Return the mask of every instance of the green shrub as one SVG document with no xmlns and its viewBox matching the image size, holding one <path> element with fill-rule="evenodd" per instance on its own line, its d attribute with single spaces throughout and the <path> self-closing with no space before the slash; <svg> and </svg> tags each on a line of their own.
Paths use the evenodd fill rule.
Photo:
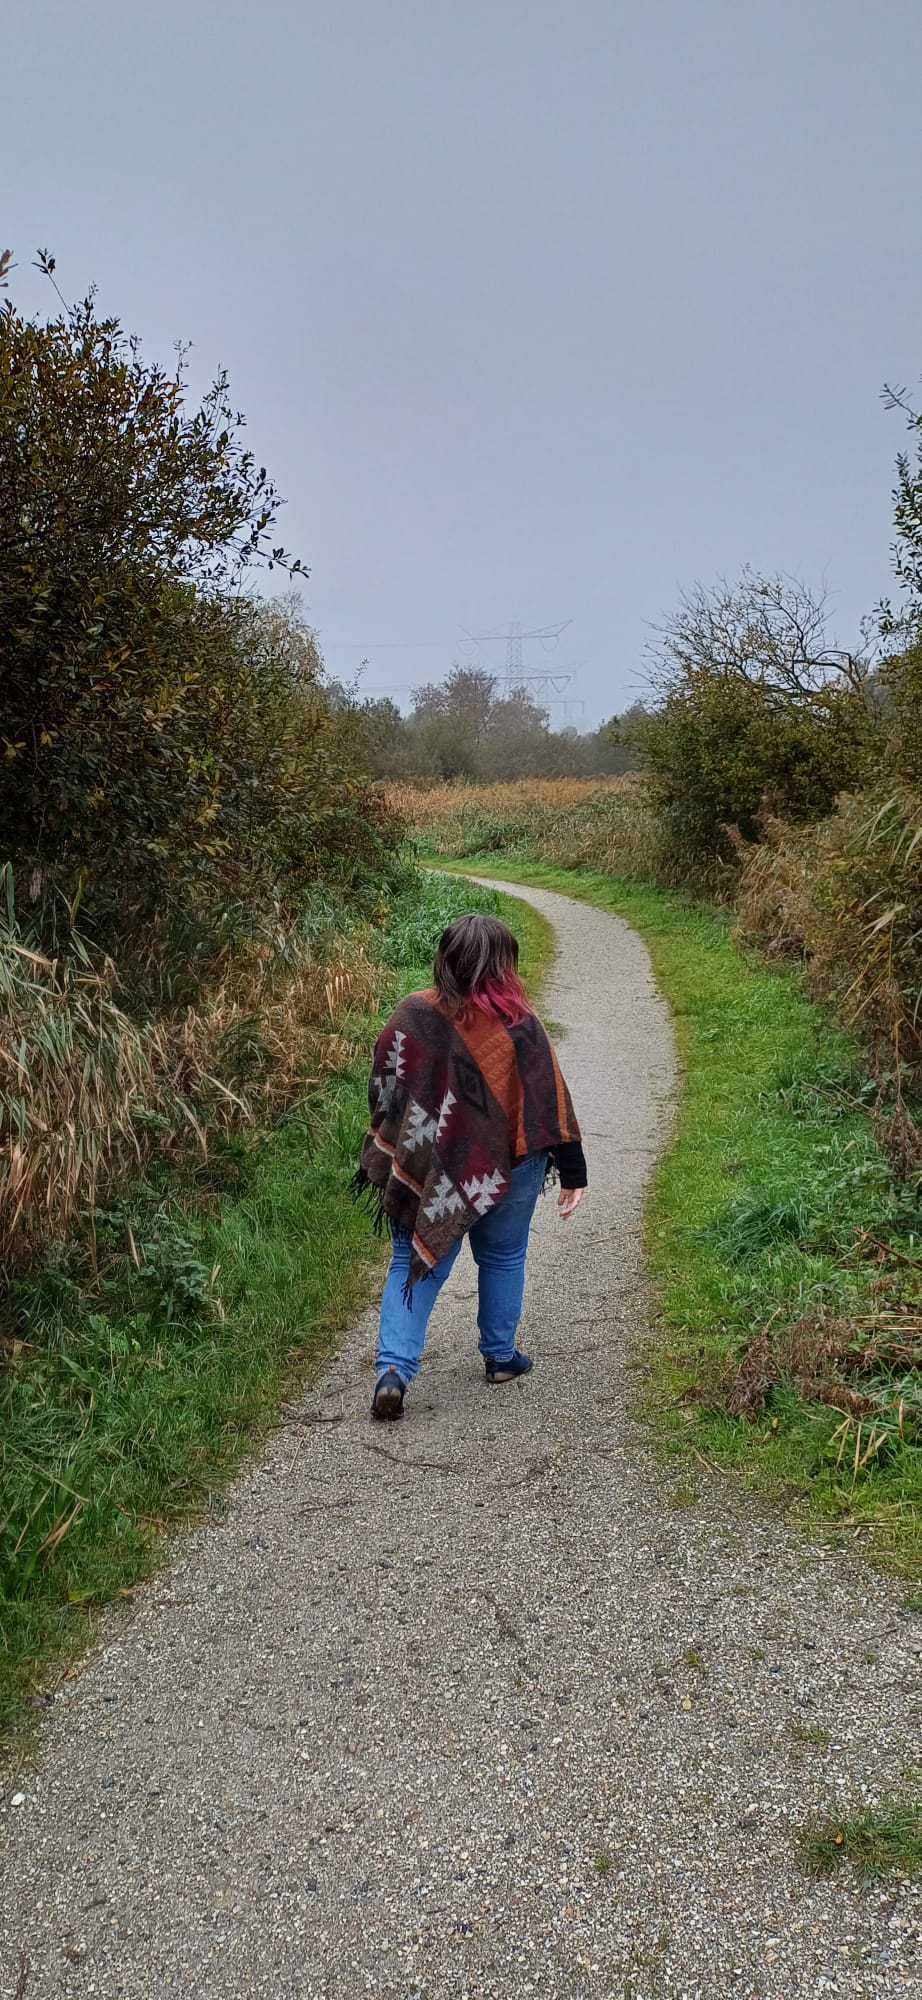
<svg viewBox="0 0 922 2000">
<path fill-rule="evenodd" d="M 732 859 L 732 828 L 749 840 L 756 838 L 766 808 L 794 822 L 818 820 L 831 810 L 838 793 L 855 784 L 866 771 L 879 735 L 879 722 L 861 659 L 831 651 L 826 644 L 823 603 L 793 580 L 760 578 L 745 570 L 738 584 L 692 594 L 662 633 L 657 666 L 658 702 L 636 724 L 653 781 L 653 798 L 671 847 L 679 856 Z"/>
<path fill-rule="evenodd" d="M 849 690 L 825 689 L 807 705 L 779 701 L 771 690 L 714 674 L 671 694 L 645 725 L 645 745 L 655 784 L 654 796 L 674 848 L 704 857 L 731 853 L 727 828 L 738 829 L 746 839 L 756 839 L 766 806 L 794 821 L 814 821 L 830 811 L 836 798 L 866 767 L 869 737 L 866 711 Z"/>
<path fill-rule="evenodd" d="M 296 573 L 301 565 L 271 540 L 279 495 L 242 440 L 223 375 L 196 410 L 188 408 L 182 363 L 172 375 L 147 362 L 116 319 L 99 317 L 92 296 L 46 322 L 23 317 L 9 302 L 0 314 L 0 653 L 4 692 L 0 772 L 0 854 L 15 865 L 21 903 L 26 902 L 46 944 L 64 940 L 76 910 L 84 933 L 120 956 L 162 960 L 175 925 L 178 961 L 209 954 L 276 905 L 292 911 L 306 887 L 331 875 L 361 889 L 392 870 L 396 830 L 345 759 L 322 684 L 316 643 L 295 614 L 252 602 L 238 587 L 254 563 Z"/>
<path fill-rule="evenodd" d="M 922 787 L 922 634 L 918 634 L 910 644 L 887 659 L 881 669 L 879 679 L 884 705 L 884 722 L 887 738 L 887 759 L 896 779 L 920 791 Z"/>
</svg>

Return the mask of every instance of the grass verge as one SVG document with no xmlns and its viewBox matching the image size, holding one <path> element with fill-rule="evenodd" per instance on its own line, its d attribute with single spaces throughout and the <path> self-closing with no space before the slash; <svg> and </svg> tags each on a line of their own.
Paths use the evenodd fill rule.
<svg viewBox="0 0 922 2000">
<path fill-rule="evenodd" d="M 295 1384 L 317 1370 L 338 1331 L 366 1299 L 383 1251 L 346 1189 L 366 1122 L 367 1060 L 380 1016 L 340 1022 L 356 1058 L 293 1118 L 258 1139 L 218 1144 L 207 1161 L 139 1182 L 97 1210 L 93 1222 L 17 1285 L 9 1301 L 0 1406 L 0 1734 L 18 1739 L 23 1723 L 50 1698 L 51 1671 L 64 1672 L 93 1634 L 99 1607 L 131 1592 L 161 1556 L 164 1530 L 209 1504 Z M 448 918 L 473 904 L 497 910 L 518 932 L 525 976 L 534 983 L 553 948 L 552 931 L 528 906 L 427 877 L 392 909 L 380 951 L 387 969 L 386 1010 L 399 992 L 429 983 L 434 945 Z"/>
<path fill-rule="evenodd" d="M 922 1877 L 922 1804 L 910 1797 L 898 1797 L 848 1816 L 823 1815 L 814 1819 L 803 1828 L 799 1844 L 800 1860 L 809 1873 L 820 1876 L 830 1875 L 846 1864 L 864 1879 L 874 1879 L 892 1871 L 911 1879 Z"/>
<path fill-rule="evenodd" d="M 770 970 L 735 948 L 727 918 L 669 894 L 587 871 L 503 859 L 493 853 L 441 865 L 555 889 L 623 915 L 645 938 L 662 992 L 671 1006 L 684 1079 L 672 1142 L 656 1173 L 647 1206 L 647 1258 L 658 1286 L 660 1328 L 645 1358 L 645 1404 L 667 1451 L 725 1467 L 793 1509 L 802 1520 L 857 1541 L 868 1554 L 910 1579 L 922 1576 L 922 1398 L 918 1376 L 900 1344 L 919 1292 L 919 1245 L 912 1208 L 892 1180 L 856 1080 L 855 1051 L 791 975 Z M 811 1395 L 798 1386 L 797 1338 L 829 1378 Z M 730 1388 L 751 1403 L 749 1415 L 732 1414 Z"/>
</svg>

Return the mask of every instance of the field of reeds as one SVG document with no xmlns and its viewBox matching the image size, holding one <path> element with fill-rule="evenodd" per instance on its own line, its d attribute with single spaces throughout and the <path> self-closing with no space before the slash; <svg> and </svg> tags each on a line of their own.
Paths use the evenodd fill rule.
<svg viewBox="0 0 922 2000">
<path fill-rule="evenodd" d="M 903 786 L 896 791 L 843 797 L 830 817 L 799 829 L 766 816 L 759 844 L 740 844 L 740 870 L 735 892 L 738 937 L 775 960 L 786 959 L 800 966 L 813 991 L 832 1005 L 847 1027 L 859 1038 L 877 1087 L 888 1152 L 909 1179 L 922 1170 L 922 794 Z"/>
<path fill-rule="evenodd" d="M 415 831 L 428 831 L 463 814 L 481 813 L 489 819 L 522 820 L 538 810 L 562 810 L 583 808 L 588 802 L 637 785 L 635 773 L 619 777 L 579 778 L 548 778 L 534 777 L 481 784 L 456 781 L 433 785 L 389 783 L 386 789 L 390 804 Z"/>
<path fill-rule="evenodd" d="M 653 881 L 667 888 L 683 886 L 688 872 L 669 851 L 644 778 L 635 772 L 612 778 L 584 779 L 529 779 L 487 785 L 445 784 L 427 788 L 389 784 L 386 798 L 426 853 L 464 857 L 474 854 L 540 859 L 565 868 L 593 868 L 633 881 Z"/>
<path fill-rule="evenodd" d="M 351 1014 L 369 1012 L 384 976 L 369 956 L 369 927 L 336 932 L 304 915 L 296 928 L 270 944 L 251 940 L 218 963 L 194 1003 L 140 1023 L 122 1006 L 116 966 L 72 939 L 67 954 L 56 959 L 37 949 L 17 922 L 10 870 L 0 880 L 4 900 L 0 917 L 0 1268 L 7 1278 L 31 1265 L 45 1244 L 64 1237 L 80 1215 L 92 1212 L 110 1184 L 140 1170 L 153 1152 L 163 1161 L 193 1151 L 204 1161 L 217 1140 L 276 1117 L 349 1062 L 355 1048 L 343 1025 Z"/>
</svg>

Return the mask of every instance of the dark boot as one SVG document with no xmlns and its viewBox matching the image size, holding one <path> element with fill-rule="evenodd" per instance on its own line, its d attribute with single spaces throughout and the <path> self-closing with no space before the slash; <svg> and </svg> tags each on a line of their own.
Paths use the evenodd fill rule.
<svg viewBox="0 0 922 2000">
<path fill-rule="evenodd" d="M 396 1369 L 390 1367 L 379 1378 L 376 1384 L 371 1407 L 372 1417 L 379 1420 L 396 1420 L 402 1416 L 405 1391 L 406 1386 Z"/>
<path fill-rule="evenodd" d="M 515 1380 L 531 1371 L 534 1365 L 532 1359 L 517 1348 L 507 1362 L 501 1362 L 489 1357 L 485 1358 L 486 1382 L 496 1384 Z"/>
</svg>

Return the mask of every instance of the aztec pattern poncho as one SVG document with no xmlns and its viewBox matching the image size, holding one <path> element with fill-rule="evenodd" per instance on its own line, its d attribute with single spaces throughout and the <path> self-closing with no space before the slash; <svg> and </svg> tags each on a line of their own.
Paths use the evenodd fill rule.
<svg viewBox="0 0 922 2000">
<path fill-rule="evenodd" d="M 400 1004 L 376 1042 L 369 1091 L 371 1123 L 352 1188 L 359 1195 L 368 1194 L 379 1227 L 387 1221 L 412 1239 L 409 1286 L 428 1273 L 480 1217 L 500 1203 L 508 1192 L 512 1168 L 528 1156 L 579 1139 L 579 1128 L 555 1053 L 542 1023 L 530 1012 L 514 1027 L 472 1005 L 462 1017 L 451 1013 L 434 990 L 412 994 Z"/>
</svg>

